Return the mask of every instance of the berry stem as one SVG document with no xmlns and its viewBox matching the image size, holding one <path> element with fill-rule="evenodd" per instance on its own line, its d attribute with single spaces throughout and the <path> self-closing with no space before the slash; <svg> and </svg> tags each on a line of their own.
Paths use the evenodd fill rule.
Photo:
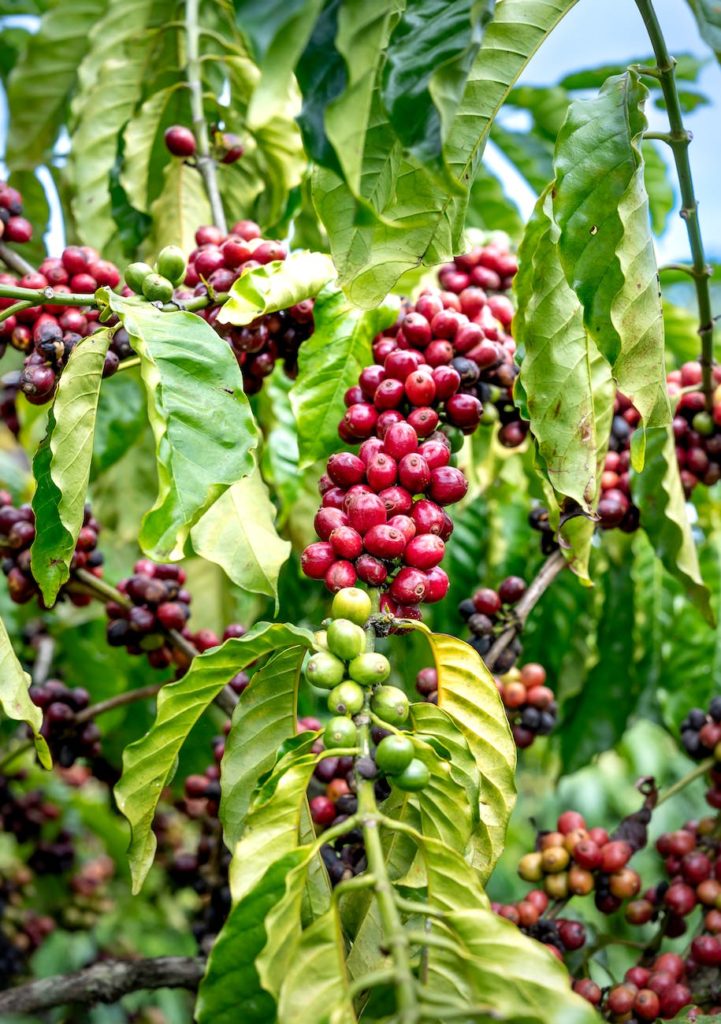
<svg viewBox="0 0 721 1024">
<path fill-rule="evenodd" d="M 709 285 L 710 269 L 706 262 L 688 150 L 692 134 L 685 129 L 675 74 L 676 61 L 671 56 L 651 0 L 636 0 L 636 4 L 646 27 L 656 58 L 656 74 L 662 90 L 668 114 L 670 131 L 663 139 L 671 148 L 677 172 L 682 203 L 680 215 L 685 222 L 691 251 L 699 317 L 699 334 L 701 341 L 702 386 L 708 411 L 713 407 L 713 381 L 712 376 L 714 324 Z"/>
<path fill-rule="evenodd" d="M 2 322 L 25 309 L 32 307 L 33 302 L 28 300 L 23 300 L 14 303 L 10 306 L 0 312 L 0 322 Z"/>
<path fill-rule="evenodd" d="M 498 659 L 501 654 L 522 630 L 531 611 L 551 583 L 559 574 L 567 564 L 561 551 L 556 551 L 544 562 L 538 573 L 514 608 L 514 617 L 515 621 L 500 634 L 488 652 L 484 660 L 489 670 L 493 670 Z"/>
<path fill-rule="evenodd" d="M 707 758 L 701 762 L 693 769 L 666 790 L 662 792 L 659 796 L 655 806 L 657 807 L 681 791 L 688 785 L 708 772 L 713 766 L 715 762 L 713 758 Z"/>
<path fill-rule="evenodd" d="M 227 229 L 224 211 L 217 180 L 215 162 L 210 153 L 209 139 L 203 104 L 203 93 L 199 45 L 200 28 L 199 23 L 199 0 L 186 0 L 185 32 L 187 48 L 186 74 L 189 87 L 193 127 L 198 149 L 197 164 L 209 201 L 215 226 L 227 235 Z"/>
<path fill-rule="evenodd" d="M 383 929 L 384 939 L 393 957 L 398 1024 L 417 1024 L 420 1018 L 415 983 L 411 968 L 409 940 L 402 923 L 387 870 L 379 832 L 379 817 L 373 782 L 357 775 L 357 785 L 359 814 L 361 818 L 368 868 L 375 878 L 374 887 Z M 370 758 L 370 725 L 369 706 L 370 694 L 366 694 L 366 706 L 359 729 L 361 756 Z"/>
<path fill-rule="evenodd" d="M 35 272 L 35 268 L 21 256 L 4 243 L 0 241 L 0 259 L 8 268 L 21 276 Z"/>
</svg>

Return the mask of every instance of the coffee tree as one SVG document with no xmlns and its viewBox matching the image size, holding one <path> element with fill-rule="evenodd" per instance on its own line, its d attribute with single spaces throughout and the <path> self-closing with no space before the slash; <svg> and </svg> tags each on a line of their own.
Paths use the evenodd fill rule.
<svg viewBox="0 0 721 1024">
<path fill-rule="evenodd" d="M 2 355 L 0 677 L 0 1016 L 6 1022 L 47 1021 L 324 1024 L 507 1021 L 525 1024 L 721 1020 L 721 645 L 721 371 L 714 359 L 714 268 L 704 250 L 685 115 L 706 101 L 697 81 L 703 63 L 667 42 L 650 0 L 635 0 L 649 49 L 627 68 L 610 53 L 549 89 L 517 82 L 574 0 L 234 3 L 7 2 L 0 68 L 8 105 L 7 180 L 0 185 L 0 347 Z M 489 138 L 539 197 L 527 225 L 482 156 Z M 689 261 L 658 267 L 654 239 L 663 232 L 678 200 L 688 234 Z M 721 14 L 713 2 L 690 0 L 703 39 L 721 56 Z M 663 110 L 668 129 L 648 130 L 650 107 Z"/>
</svg>

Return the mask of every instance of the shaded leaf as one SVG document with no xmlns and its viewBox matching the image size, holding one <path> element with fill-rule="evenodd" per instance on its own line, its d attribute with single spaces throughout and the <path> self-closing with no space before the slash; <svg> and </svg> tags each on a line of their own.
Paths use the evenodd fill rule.
<svg viewBox="0 0 721 1024">
<path fill-rule="evenodd" d="M 152 232 L 147 244 L 147 251 L 153 258 L 164 246 L 172 244 L 177 245 L 188 255 L 195 247 L 195 233 L 197 226 L 212 223 L 212 214 L 199 172 L 181 160 L 174 160 L 166 164 L 163 173 L 163 186 L 156 200 L 152 203 L 150 211 L 153 223 Z"/>
<path fill-rule="evenodd" d="M 31 699 L 28 692 L 31 682 L 29 674 L 24 671 L 15 654 L 4 623 L 0 618 L 0 706 L 7 717 L 15 721 L 27 723 L 33 731 L 38 756 L 44 767 L 49 769 L 52 765 L 51 757 L 45 740 L 40 734 L 43 718 L 41 710 Z"/>
<path fill-rule="evenodd" d="M 111 378 L 101 389 L 96 416 L 91 474 L 95 479 L 121 459 L 142 434 L 147 422 L 144 391 L 141 380 L 131 371 L 125 371 Z"/>
<path fill-rule="evenodd" d="M 553 148 L 551 143 L 532 132 L 512 131 L 496 123 L 492 126 L 490 138 L 534 190 L 540 194 L 554 177 L 553 164 Z"/>
<path fill-rule="evenodd" d="M 279 1003 L 279 1018 L 285 1024 L 303 1024 L 310 1020 L 335 1024 L 356 1024 L 356 1016 L 350 994 L 345 959 L 345 944 L 335 900 L 329 910 L 304 931 L 296 948 L 294 957 L 284 978 Z"/>
<path fill-rule="evenodd" d="M 222 306 L 217 319 L 222 324 L 245 325 L 265 314 L 288 308 L 308 298 L 314 298 L 323 287 L 335 277 L 335 269 L 329 256 L 323 253 L 295 252 L 282 261 L 275 261 L 246 271 L 233 284 L 228 299 Z"/>
<path fill-rule="evenodd" d="M 721 10 L 716 0 L 687 0 L 695 16 L 701 36 L 716 54 L 717 58 L 721 61 Z"/>
</svg>

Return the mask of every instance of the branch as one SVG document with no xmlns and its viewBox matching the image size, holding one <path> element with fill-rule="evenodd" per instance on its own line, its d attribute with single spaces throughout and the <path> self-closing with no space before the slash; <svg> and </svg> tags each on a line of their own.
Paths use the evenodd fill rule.
<svg viewBox="0 0 721 1024">
<path fill-rule="evenodd" d="M 79 307 L 98 306 L 95 297 L 92 293 L 69 293 L 57 292 L 51 287 L 40 289 L 31 289 L 13 285 L 1 284 L 0 289 L 0 297 L 26 301 L 32 305 L 55 305 Z"/>
<path fill-rule="evenodd" d="M 199 0 L 186 0 L 186 27 L 187 53 L 186 74 L 190 92 L 190 99 L 193 125 L 198 149 L 197 164 L 210 204 L 214 223 L 223 233 L 227 232 L 226 220 L 217 181 L 215 161 L 210 154 L 209 138 L 203 105 L 203 96 L 201 66 L 199 54 Z"/>
<path fill-rule="evenodd" d="M 155 697 L 164 684 L 151 684 L 144 687 L 123 692 L 87 708 L 75 715 L 75 722 L 79 724 L 93 719 L 109 711 L 121 706 L 138 701 Z"/>
<path fill-rule="evenodd" d="M 35 268 L 22 257 L 4 243 L 0 241 L 0 260 L 5 263 L 8 268 L 21 276 L 35 272 Z"/>
<path fill-rule="evenodd" d="M 134 961 L 107 960 L 67 975 L 59 975 L 24 984 L 0 994 L 0 1014 L 21 1013 L 30 1014 L 69 1004 L 89 1005 L 100 1002 L 113 1003 L 132 991 L 166 988 L 179 988 L 196 989 L 204 973 L 205 961 L 200 957 L 161 957 Z"/>
<path fill-rule="evenodd" d="M 663 139 L 671 148 L 677 172 L 682 203 L 680 214 L 685 222 L 693 261 L 693 277 L 696 290 L 699 319 L 699 334 L 701 341 L 702 384 L 707 408 L 710 412 L 713 405 L 713 379 L 712 375 L 714 322 L 712 312 L 709 282 L 710 271 L 706 262 L 688 150 L 692 135 L 684 128 L 682 111 L 676 83 L 675 72 L 676 61 L 671 57 L 651 0 L 635 0 L 646 28 L 654 51 L 657 65 L 656 76 L 660 83 L 668 113 L 670 131 Z"/>
<path fill-rule="evenodd" d="M 522 630 L 531 611 L 551 583 L 559 574 L 567 564 L 563 555 L 560 551 L 556 551 L 545 561 L 535 578 L 531 583 L 515 607 L 515 621 L 504 630 L 497 638 L 484 659 L 488 669 L 492 672 L 500 655 Z"/>
</svg>

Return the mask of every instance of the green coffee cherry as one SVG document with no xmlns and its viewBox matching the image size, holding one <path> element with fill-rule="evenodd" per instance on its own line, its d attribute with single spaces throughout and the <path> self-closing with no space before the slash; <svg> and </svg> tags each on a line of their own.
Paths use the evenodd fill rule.
<svg viewBox="0 0 721 1024">
<path fill-rule="evenodd" d="M 409 763 L 405 770 L 393 777 L 392 781 L 399 788 L 405 791 L 412 792 L 416 792 L 421 790 L 427 786 L 430 780 L 430 772 L 426 765 L 418 759 L 413 758 Z"/>
<path fill-rule="evenodd" d="M 345 671 L 343 662 L 329 652 L 322 651 L 311 656 L 306 665 L 305 673 L 306 677 L 313 685 L 323 689 L 331 689 L 342 682 Z"/>
<path fill-rule="evenodd" d="M 359 588 L 350 587 L 342 589 L 335 594 L 331 607 L 331 614 L 334 619 L 344 618 L 360 626 L 364 626 L 370 616 L 372 609 L 370 596 Z"/>
<path fill-rule="evenodd" d="M 181 283 L 184 278 L 186 270 L 186 260 L 182 251 L 178 246 L 172 245 L 168 245 L 162 249 L 158 257 L 157 264 L 157 270 L 160 275 L 170 280 L 173 285 L 177 285 Z"/>
<path fill-rule="evenodd" d="M 350 662 L 348 670 L 351 679 L 363 686 L 377 685 L 386 681 L 390 675 L 391 667 L 389 660 L 382 654 L 370 652 L 359 655 Z"/>
<path fill-rule="evenodd" d="M 326 726 L 323 735 L 323 742 L 327 750 L 340 747 L 354 747 L 357 743 L 358 739 L 357 728 L 350 718 L 338 716 L 331 719 Z"/>
<path fill-rule="evenodd" d="M 127 285 L 137 294 L 143 294 L 143 283 L 146 277 L 153 274 L 153 270 L 147 263 L 141 262 L 133 262 L 125 269 L 125 280 Z"/>
<path fill-rule="evenodd" d="M 381 720 L 395 726 L 401 726 L 408 717 L 410 705 L 406 694 L 398 688 L 393 686 L 381 686 L 375 692 L 371 700 L 371 708 Z"/>
<path fill-rule="evenodd" d="M 714 422 L 712 417 L 707 411 L 699 411 L 694 416 L 692 422 L 692 429 L 703 436 L 710 436 L 714 431 Z"/>
<path fill-rule="evenodd" d="M 414 746 L 409 737 L 393 734 L 382 739 L 375 752 L 375 760 L 379 769 L 389 775 L 395 775 L 403 772 L 413 760 Z"/>
<path fill-rule="evenodd" d="M 333 714 L 344 715 L 356 715 L 364 706 L 364 691 L 357 683 L 346 680 L 332 690 L 328 698 L 328 708 Z"/>
<path fill-rule="evenodd" d="M 328 625 L 327 636 L 328 649 L 334 654 L 345 661 L 350 661 L 362 653 L 365 649 L 366 639 L 364 631 L 361 627 L 347 619 L 336 619 Z"/>
<path fill-rule="evenodd" d="M 151 273 L 145 277 L 142 283 L 142 293 L 148 301 L 155 302 L 167 302 L 173 297 L 173 285 L 167 278 L 155 273 Z"/>
<path fill-rule="evenodd" d="M 321 650 L 328 650 L 327 639 L 327 634 L 325 629 L 315 631 L 314 635 L 315 647 Z"/>
</svg>

